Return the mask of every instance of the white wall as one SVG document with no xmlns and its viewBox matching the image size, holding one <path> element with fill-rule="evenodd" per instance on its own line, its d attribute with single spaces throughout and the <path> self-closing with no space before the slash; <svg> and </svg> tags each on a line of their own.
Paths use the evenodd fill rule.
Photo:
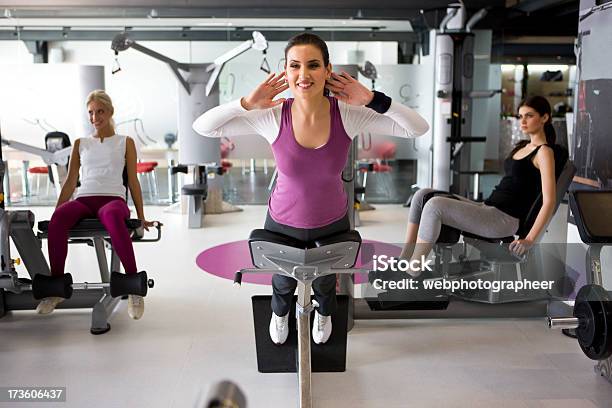
<svg viewBox="0 0 612 408">
<path fill-rule="evenodd" d="M 101 87 L 101 68 L 71 64 L 52 65 L 42 64 L 21 64 L 17 65 L 1 64 L 0 69 L 0 123 L 2 129 L 2 137 L 44 148 L 44 135 L 51 130 L 61 130 L 71 135 L 77 134 L 77 129 L 84 129 L 88 133 L 89 124 L 86 119 L 83 127 L 83 120 L 87 117 L 82 101 L 93 87 Z M 90 86 L 86 82 L 96 84 Z"/>
</svg>

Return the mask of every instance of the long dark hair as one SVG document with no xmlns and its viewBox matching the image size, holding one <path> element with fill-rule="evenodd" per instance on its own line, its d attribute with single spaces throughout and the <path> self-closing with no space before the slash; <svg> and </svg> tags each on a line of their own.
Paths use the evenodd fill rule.
<svg viewBox="0 0 612 408">
<path fill-rule="evenodd" d="M 329 54 L 327 46 L 324 40 L 320 37 L 316 35 L 311 33 L 306 32 L 297 35 L 291 38 L 288 42 L 285 48 L 284 52 L 285 60 L 286 60 L 288 51 L 294 46 L 301 45 L 312 45 L 316 47 L 320 50 L 322 54 L 325 67 L 329 64 Z"/>
<path fill-rule="evenodd" d="M 311 33 L 306 32 L 297 35 L 291 38 L 288 42 L 285 48 L 284 53 L 285 59 L 285 63 L 287 63 L 287 54 L 290 49 L 295 46 L 302 45 L 311 45 L 317 47 L 320 51 L 323 57 L 323 62 L 326 69 L 329 64 L 329 53 L 326 42 L 320 37 L 316 35 Z M 326 88 L 324 88 L 324 95 L 328 95 L 330 91 Z"/>
<path fill-rule="evenodd" d="M 552 124 L 552 116 L 551 107 L 547 99 L 541 96 L 532 96 L 522 101 L 518 108 L 525 106 L 532 108 L 541 116 L 548 115 L 548 120 L 544 125 L 544 130 L 547 144 L 551 147 L 556 143 L 556 132 Z M 515 146 L 510 154 L 510 158 L 519 150 L 531 142 L 528 140 L 520 140 Z"/>
</svg>

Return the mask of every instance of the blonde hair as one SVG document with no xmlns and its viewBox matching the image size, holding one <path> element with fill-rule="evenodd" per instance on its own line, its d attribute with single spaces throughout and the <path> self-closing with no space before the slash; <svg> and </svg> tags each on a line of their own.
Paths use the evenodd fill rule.
<svg viewBox="0 0 612 408">
<path fill-rule="evenodd" d="M 100 103 L 108 109 L 111 113 L 111 116 L 114 112 L 114 107 L 111 98 L 104 90 L 98 89 L 89 93 L 86 100 L 86 106 L 95 101 Z M 111 117 L 110 121 L 110 125 L 114 133 L 115 129 L 115 122 Z"/>
</svg>

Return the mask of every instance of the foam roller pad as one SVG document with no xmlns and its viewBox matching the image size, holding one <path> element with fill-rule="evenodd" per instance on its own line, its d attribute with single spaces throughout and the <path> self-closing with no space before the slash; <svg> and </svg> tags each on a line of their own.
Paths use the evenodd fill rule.
<svg viewBox="0 0 612 408">
<path fill-rule="evenodd" d="M 147 275 L 145 271 L 142 271 L 135 274 L 125 274 L 117 272 L 112 272 L 110 280 L 110 289 L 112 297 L 121 297 L 127 295 L 133 295 L 146 296 L 148 288 L 147 281 Z"/>
<path fill-rule="evenodd" d="M 73 290 L 72 286 L 73 280 L 70 273 L 67 273 L 62 276 L 49 276 L 40 274 L 36 274 L 32 282 L 32 292 L 35 299 L 39 300 L 48 297 L 61 297 L 67 299 L 71 297 Z"/>
</svg>

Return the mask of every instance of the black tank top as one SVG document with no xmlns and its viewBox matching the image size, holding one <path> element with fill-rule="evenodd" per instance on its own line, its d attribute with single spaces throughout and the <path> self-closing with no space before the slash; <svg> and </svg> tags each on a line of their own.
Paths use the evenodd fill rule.
<svg viewBox="0 0 612 408">
<path fill-rule="evenodd" d="M 528 213 L 541 191 L 541 175 L 539 169 L 532 163 L 532 159 L 541 147 L 548 144 L 542 144 L 534 149 L 532 152 L 522 159 L 516 160 L 510 156 L 504 162 L 504 168 L 505 174 L 501 181 L 495 188 L 489 197 L 485 200 L 485 204 L 495 207 L 507 214 L 520 220 L 521 223 L 525 221 Z"/>
</svg>

